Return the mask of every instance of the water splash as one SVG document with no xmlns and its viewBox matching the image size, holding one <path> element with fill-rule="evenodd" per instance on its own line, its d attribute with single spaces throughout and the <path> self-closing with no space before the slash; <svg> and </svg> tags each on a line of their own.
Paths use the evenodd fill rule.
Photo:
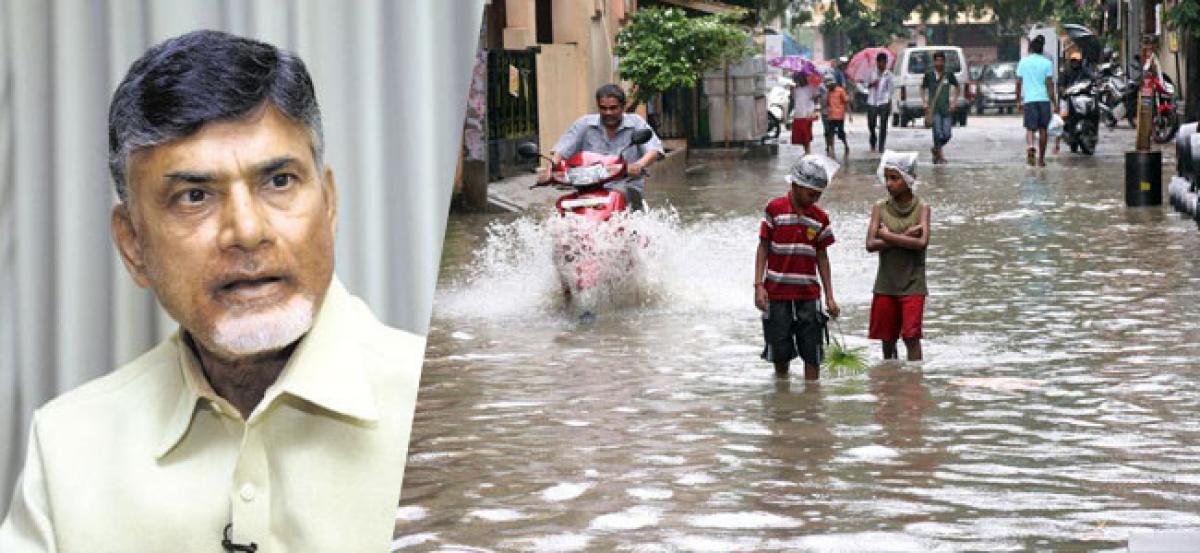
<svg viewBox="0 0 1200 553">
<path fill-rule="evenodd" d="M 675 208 L 669 207 L 618 216 L 606 226 L 609 231 L 599 232 L 578 219 L 554 216 L 525 216 L 512 221 L 491 223 L 464 276 L 441 290 L 435 304 L 441 317 L 494 319 L 557 316 L 567 312 L 562 284 L 571 274 L 559 274 L 566 264 L 555 262 L 556 244 L 573 235 L 586 235 L 590 238 L 588 255 L 604 265 L 593 293 L 582 302 L 600 312 L 634 308 L 693 314 L 743 314 L 753 309 L 751 285 L 759 221 L 758 217 L 704 218 L 686 221 Z M 839 240 L 829 250 L 837 298 L 840 304 L 869 304 L 876 260 L 859 245 L 859 236 L 865 234 L 866 214 L 833 214 L 834 231 Z"/>
</svg>

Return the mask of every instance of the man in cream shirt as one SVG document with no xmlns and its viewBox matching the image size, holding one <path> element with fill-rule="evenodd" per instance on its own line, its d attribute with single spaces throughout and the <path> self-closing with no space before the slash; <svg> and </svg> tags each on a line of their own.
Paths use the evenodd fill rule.
<svg viewBox="0 0 1200 553">
<path fill-rule="evenodd" d="M 392 535 L 420 371 L 423 340 L 383 325 L 333 275 L 337 201 L 333 172 L 324 165 L 321 122 L 312 82 L 301 60 L 270 45 L 217 32 L 199 31 L 165 41 L 136 60 L 112 98 L 109 117 L 110 168 L 120 201 L 112 211 L 111 230 L 119 254 L 136 283 L 151 290 L 180 327 L 175 334 L 130 364 L 49 402 L 34 415 L 25 467 L 0 532 L 0 551 L 124 552 L 129 551 L 387 551 Z"/>
</svg>

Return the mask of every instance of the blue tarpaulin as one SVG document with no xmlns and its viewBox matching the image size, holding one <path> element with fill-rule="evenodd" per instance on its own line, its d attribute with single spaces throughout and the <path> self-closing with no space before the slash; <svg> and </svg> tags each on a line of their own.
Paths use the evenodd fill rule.
<svg viewBox="0 0 1200 553">
<path fill-rule="evenodd" d="M 785 56 L 801 56 L 807 59 L 811 59 L 812 52 L 811 49 L 798 43 L 798 42 L 786 33 L 781 33 L 782 41 L 782 54 Z"/>
</svg>

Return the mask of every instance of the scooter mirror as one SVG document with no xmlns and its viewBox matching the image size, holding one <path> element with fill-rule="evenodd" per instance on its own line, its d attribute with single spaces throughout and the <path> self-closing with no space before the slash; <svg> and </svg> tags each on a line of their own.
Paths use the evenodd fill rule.
<svg viewBox="0 0 1200 553">
<path fill-rule="evenodd" d="M 521 157 L 528 158 L 535 158 L 539 156 L 538 146 L 534 143 L 530 142 L 521 143 L 517 148 L 517 152 Z"/>
<path fill-rule="evenodd" d="M 631 138 L 632 138 L 631 142 L 634 144 L 645 144 L 653 137 L 653 131 L 649 129 L 640 129 L 633 132 Z"/>
</svg>

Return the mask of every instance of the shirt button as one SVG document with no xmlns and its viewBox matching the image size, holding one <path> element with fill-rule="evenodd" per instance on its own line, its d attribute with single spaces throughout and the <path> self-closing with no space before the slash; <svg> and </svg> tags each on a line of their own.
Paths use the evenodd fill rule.
<svg viewBox="0 0 1200 553">
<path fill-rule="evenodd" d="M 254 485 L 250 483 L 245 483 L 240 490 L 240 495 L 243 500 L 248 502 L 253 500 L 255 496 L 256 492 Z"/>
</svg>

